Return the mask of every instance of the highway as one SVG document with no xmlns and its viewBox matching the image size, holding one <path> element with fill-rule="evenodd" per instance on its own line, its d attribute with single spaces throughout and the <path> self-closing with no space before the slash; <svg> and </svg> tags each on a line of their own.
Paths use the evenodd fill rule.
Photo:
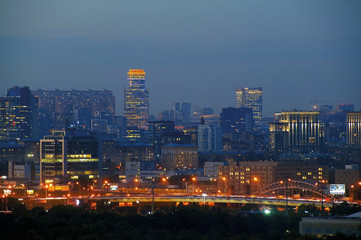
<svg viewBox="0 0 361 240">
<path fill-rule="evenodd" d="M 154 203 L 175 203 L 173 204 L 182 203 L 186 204 L 193 203 L 197 203 L 210 205 L 225 204 L 229 205 L 240 204 L 252 204 L 266 206 L 275 206 L 284 207 L 287 205 L 290 207 L 296 207 L 302 204 L 313 204 L 318 207 L 322 206 L 321 199 L 300 199 L 288 198 L 286 202 L 286 198 L 266 197 L 231 196 L 214 196 L 188 195 L 184 196 L 178 195 L 158 195 L 154 197 Z M 107 196 L 82 196 L 38 198 L 34 197 L 30 198 L 20 198 L 19 200 L 25 203 L 31 203 L 31 205 L 36 206 L 46 203 L 46 206 L 50 206 L 60 204 L 69 204 L 76 205 L 77 202 L 89 202 L 94 203 L 100 201 L 105 201 L 111 203 L 151 203 L 153 197 L 149 194 L 143 194 L 141 195 L 129 195 Z M 324 200 L 323 205 L 326 207 L 331 207 L 333 202 Z"/>
<path fill-rule="evenodd" d="M 181 202 L 194 203 L 213 203 L 236 204 L 251 204 L 279 206 L 286 206 L 286 198 L 281 198 L 283 199 L 272 197 L 257 197 L 235 196 L 203 196 L 199 195 L 179 196 L 167 196 L 154 196 L 154 203 L 166 202 L 170 202 L 177 203 Z M 152 202 L 152 196 L 145 195 L 143 196 L 112 196 L 90 197 L 89 200 L 97 201 L 102 200 L 110 202 Z M 287 202 L 288 206 L 296 207 L 302 204 L 314 204 L 320 208 L 322 204 L 320 199 L 296 199 L 288 198 Z M 324 206 L 327 207 L 332 205 L 332 202 L 328 202 L 324 201 Z"/>
</svg>

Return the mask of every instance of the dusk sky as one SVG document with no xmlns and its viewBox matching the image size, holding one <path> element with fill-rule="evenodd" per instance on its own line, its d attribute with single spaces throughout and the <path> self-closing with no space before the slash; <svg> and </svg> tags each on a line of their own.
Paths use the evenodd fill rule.
<svg viewBox="0 0 361 240">
<path fill-rule="evenodd" d="M 191 102 L 192 106 L 213 107 L 217 113 L 221 107 L 235 106 L 235 91 L 237 87 L 263 87 L 263 116 L 272 116 L 273 112 L 291 109 L 310 109 L 312 100 L 321 105 L 335 105 L 341 103 L 355 103 L 355 110 L 361 109 L 361 0 L 355 0 L 304 0 L 300 1 L 284 0 L 216 1 L 212 0 L 198 1 L 166 1 L 146 0 L 142 1 L 98 0 L 24 1 L 16 0 L 10 1 L 0 0 L 0 91 L 3 96 L 7 88 L 17 85 L 27 85 L 32 89 L 110 89 L 116 97 L 117 114 L 123 115 L 123 90 L 127 83 L 127 72 L 129 68 L 143 68 L 146 73 L 147 86 L 150 92 L 150 112 L 156 114 L 167 109 L 174 101 Z"/>
</svg>

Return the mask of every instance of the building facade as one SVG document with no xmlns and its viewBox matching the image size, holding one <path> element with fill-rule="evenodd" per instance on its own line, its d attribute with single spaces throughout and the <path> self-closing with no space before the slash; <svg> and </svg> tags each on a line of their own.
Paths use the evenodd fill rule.
<svg viewBox="0 0 361 240">
<path fill-rule="evenodd" d="M 274 182 L 275 169 L 278 163 L 270 161 L 258 161 L 252 162 L 248 161 L 246 162 L 230 162 L 228 166 L 220 166 L 218 169 L 218 183 L 219 193 L 224 194 L 249 195 L 255 193 L 264 187 Z"/>
<path fill-rule="evenodd" d="M 57 131 L 53 130 L 52 135 L 46 136 L 40 140 L 40 157 L 41 161 L 40 166 L 40 181 L 43 183 L 49 183 L 55 181 L 55 179 L 63 180 L 84 178 L 89 179 L 99 179 L 102 167 L 101 155 L 101 151 L 99 147 L 99 142 L 97 138 L 86 131 L 78 130 Z"/>
<path fill-rule="evenodd" d="M 223 134 L 229 134 L 234 139 L 239 139 L 245 131 L 246 132 L 252 132 L 253 128 L 253 113 L 251 108 L 242 108 L 244 107 L 238 108 L 229 107 L 227 108 L 222 108 L 222 113 L 221 111 L 220 118 L 221 122 L 220 125 L 222 129 Z"/>
<path fill-rule="evenodd" d="M 7 95 L 4 97 L 0 97 L 0 140 L 8 140 L 6 141 L 21 140 L 27 138 L 33 137 L 37 137 L 38 131 L 37 111 L 38 109 L 38 99 L 33 96 L 30 91 L 29 87 L 21 87 L 15 86 L 7 90 Z"/>
<path fill-rule="evenodd" d="M 320 151 L 322 147 L 323 135 L 323 130 L 321 125 L 319 121 L 319 112 L 301 111 L 284 111 L 286 112 L 276 113 L 275 116 L 275 122 L 269 124 L 270 136 L 270 152 L 276 153 L 289 152 L 305 153 L 316 152 Z"/>
<path fill-rule="evenodd" d="M 262 87 L 256 87 L 254 88 L 237 88 L 236 91 L 236 107 L 238 108 L 243 107 L 252 108 L 254 121 L 256 125 L 260 125 L 259 124 L 262 118 L 262 96 L 263 94 Z"/>
<path fill-rule="evenodd" d="M 348 112 L 347 115 L 347 127 L 346 131 L 347 141 L 347 145 L 354 148 L 361 149 L 361 111 L 359 112 Z"/>
<path fill-rule="evenodd" d="M 201 152 L 210 152 L 221 151 L 223 146 L 222 143 L 222 128 L 218 126 L 214 125 L 204 125 L 200 124 L 199 126 L 198 124 L 198 151 Z"/>
<path fill-rule="evenodd" d="M 197 146 L 192 145 L 174 144 L 170 144 L 162 147 L 161 162 L 162 166 L 168 170 L 186 169 L 190 169 L 197 168 L 198 166 L 198 151 Z"/>
<path fill-rule="evenodd" d="M 149 118 L 149 91 L 146 87 L 145 83 L 145 74 L 144 70 L 140 69 L 130 69 L 128 73 L 128 87 L 125 88 L 124 93 L 124 115 L 127 120 L 127 132 L 129 138 L 139 138 L 141 135 L 141 131 L 145 130 L 147 126 L 147 122 Z"/>
</svg>

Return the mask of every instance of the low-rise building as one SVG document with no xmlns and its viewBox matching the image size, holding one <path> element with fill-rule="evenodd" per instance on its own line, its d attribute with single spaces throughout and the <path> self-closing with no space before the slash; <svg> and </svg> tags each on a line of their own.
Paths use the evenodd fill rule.
<svg viewBox="0 0 361 240">
<path fill-rule="evenodd" d="M 168 170 L 172 170 L 192 168 L 197 168 L 198 166 L 198 150 L 197 146 L 193 145 L 177 144 L 170 144 L 162 147 L 162 153 L 161 158 L 162 166 Z"/>
<path fill-rule="evenodd" d="M 359 211 L 358 213 L 343 217 L 332 217 L 310 218 L 303 218 L 299 223 L 299 230 L 300 234 L 304 235 L 306 234 L 311 235 L 315 235 L 319 237 L 326 235 L 335 236 L 338 232 L 349 236 L 352 235 L 360 236 L 361 233 L 360 228 L 361 215 Z"/>
<path fill-rule="evenodd" d="M 232 162 L 227 166 L 220 166 L 218 169 L 218 186 L 220 193 L 228 194 L 243 195 L 247 195 L 256 193 L 259 190 L 275 181 L 274 177 L 275 169 L 278 163 L 271 161 L 256 161 L 252 162 L 246 161 L 248 162 Z"/>
</svg>

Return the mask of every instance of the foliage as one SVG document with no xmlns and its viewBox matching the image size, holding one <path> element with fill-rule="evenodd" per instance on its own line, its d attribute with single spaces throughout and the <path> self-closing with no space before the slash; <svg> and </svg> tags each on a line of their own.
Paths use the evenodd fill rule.
<svg viewBox="0 0 361 240">
<path fill-rule="evenodd" d="M 300 216 L 296 213 L 290 213 L 288 219 L 283 212 L 272 209 L 272 214 L 267 215 L 260 211 L 248 211 L 253 214 L 247 216 L 239 215 L 238 211 L 198 205 L 171 207 L 165 208 L 151 215 L 143 215 L 137 214 L 137 208 L 130 207 L 118 208 L 110 208 L 105 206 L 96 211 L 88 211 L 82 208 L 70 206 L 55 206 L 47 212 L 42 208 L 37 207 L 27 212 L 21 205 L 14 204 L 13 214 L 0 214 L 0 230 L 2 234 L 2 239 L 55 239 L 59 240 L 70 239 L 88 240 L 95 239 L 127 239 L 172 240 L 193 239 L 197 240 L 230 239 L 247 239 L 294 240 L 318 239 L 311 236 L 299 236 L 297 227 Z M 336 236 L 328 239 L 357 239 Z"/>
</svg>

